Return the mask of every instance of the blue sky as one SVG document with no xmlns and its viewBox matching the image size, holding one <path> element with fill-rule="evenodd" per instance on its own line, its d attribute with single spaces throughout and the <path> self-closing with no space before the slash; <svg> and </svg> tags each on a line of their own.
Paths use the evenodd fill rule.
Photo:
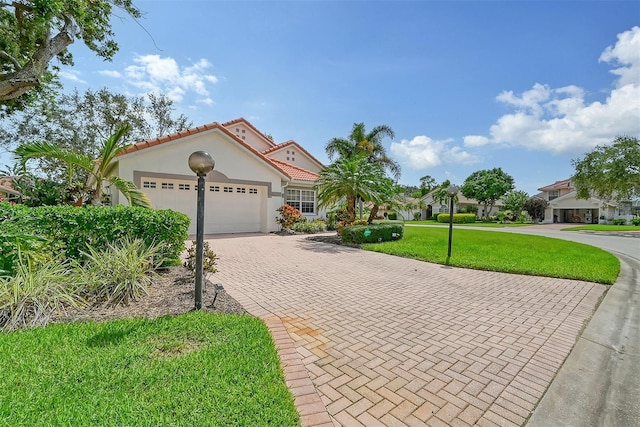
<svg viewBox="0 0 640 427">
<path fill-rule="evenodd" d="M 294 139 L 325 164 L 329 162 L 323 147 L 334 136 L 347 137 L 354 122 L 364 122 L 368 129 L 383 123 L 395 130 L 395 138 L 384 141 L 388 152 L 403 167 L 400 183 L 418 185 L 420 176 L 431 175 L 439 182 L 448 179 L 460 184 L 475 170 L 500 167 L 515 178 L 517 188 L 534 195 L 540 187 L 571 176 L 571 161 L 599 144 L 609 144 L 617 134 L 640 136 L 640 1 L 482 1 L 151 1 L 134 2 L 146 13 L 139 25 L 127 16 L 113 22 L 120 49 L 113 62 L 102 62 L 77 41 L 71 48 L 77 66 L 63 69 L 62 80 L 66 89 L 97 89 L 106 86 L 115 91 L 137 96 L 153 90 L 170 96 L 195 125 L 244 117 L 279 142 Z"/>
</svg>

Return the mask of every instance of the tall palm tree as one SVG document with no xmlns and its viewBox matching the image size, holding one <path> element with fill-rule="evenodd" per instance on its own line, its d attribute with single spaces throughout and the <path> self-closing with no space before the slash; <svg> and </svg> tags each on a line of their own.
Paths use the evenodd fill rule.
<svg viewBox="0 0 640 427">
<path fill-rule="evenodd" d="M 388 156 L 382 142 L 384 137 L 394 138 L 395 135 L 392 129 L 386 125 L 381 125 L 377 126 L 367 133 L 365 127 L 364 123 L 354 123 L 351 133 L 348 138 L 333 138 L 325 145 L 325 150 L 331 160 L 335 157 L 342 158 L 352 158 L 356 156 L 364 155 L 369 162 L 378 164 L 390 172 L 394 179 L 399 179 L 400 175 L 400 165 Z M 379 208 L 379 203 L 374 203 L 369 218 L 369 224 L 376 218 Z M 353 209 L 355 210 L 355 198 L 353 201 Z M 359 198 L 364 199 L 363 194 Z"/>
<path fill-rule="evenodd" d="M 139 189 L 131 182 L 118 177 L 115 173 L 118 162 L 117 156 L 129 146 L 122 143 L 124 135 L 132 128 L 128 125 L 123 125 L 103 143 L 100 149 L 100 155 L 98 159 L 92 159 L 85 155 L 66 149 L 45 141 L 41 142 L 23 143 L 13 152 L 23 166 L 29 159 L 40 158 L 47 158 L 61 160 L 68 165 L 70 177 L 73 166 L 81 169 L 90 174 L 84 188 L 93 191 L 92 204 L 96 205 L 101 203 L 104 182 L 109 182 L 123 194 L 130 205 L 151 208 L 151 203 L 146 194 Z"/>
<path fill-rule="evenodd" d="M 344 198 L 347 203 L 347 210 L 350 222 L 355 219 L 355 201 L 358 196 L 375 203 L 382 203 L 392 184 L 391 180 L 385 177 L 382 167 L 375 163 L 371 163 L 364 154 L 348 158 L 340 158 L 319 173 L 320 177 L 316 182 L 317 196 L 320 206 L 327 206 L 338 202 Z"/>
</svg>

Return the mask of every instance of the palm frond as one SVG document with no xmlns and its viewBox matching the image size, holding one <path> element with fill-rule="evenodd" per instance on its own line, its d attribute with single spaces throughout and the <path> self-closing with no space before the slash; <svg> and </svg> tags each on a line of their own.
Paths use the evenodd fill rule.
<svg viewBox="0 0 640 427">
<path fill-rule="evenodd" d="M 77 167 L 79 167 L 91 173 L 93 165 L 92 159 L 82 154 L 62 148 L 54 144 L 44 141 L 39 141 L 20 144 L 14 151 L 15 156 L 22 166 L 29 160 L 39 158 L 48 158 L 60 160 Z"/>
<path fill-rule="evenodd" d="M 147 195 L 141 190 L 136 187 L 134 183 L 128 181 L 116 176 L 108 177 L 108 181 L 112 183 L 125 197 L 131 206 L 136 206 L 148 208 L 152 208 L 151 202 Z"/>
</svg>

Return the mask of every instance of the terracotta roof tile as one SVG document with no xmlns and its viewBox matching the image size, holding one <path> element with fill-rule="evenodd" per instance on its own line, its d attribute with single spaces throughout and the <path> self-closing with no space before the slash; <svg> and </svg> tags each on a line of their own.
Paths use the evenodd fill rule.
<svg viewBox="0 0 640 427">
<path fill-rule="evenodd" d="M 290 164 L 279 160 L 267 157 L 268 160 L 276 166 L 283 170 L 287 176 L 294 180 L 306 181 L 315 182 L 319 177 L 319 175 L 307 170 Z"/>
<path fill-rule="evenodd" d="M 546 191 L 555 190 L 563 188 L 573 188 L 571 184 L 571 180 L 569 179 L 564 179 L 566 180 L 556 181 L 556 182 L 552 184 L 538 189 L 540 191 Z"/>
</svg>

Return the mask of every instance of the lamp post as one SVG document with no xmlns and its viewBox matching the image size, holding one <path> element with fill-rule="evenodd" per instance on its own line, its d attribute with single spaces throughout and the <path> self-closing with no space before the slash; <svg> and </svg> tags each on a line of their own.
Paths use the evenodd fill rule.
<svg viewBox="0 0 640 427">
<path fill-rule="evenodd" d="M 454 200 L 459 190 L 457 186 L 453 184 L 450 184 L 447 189 L 447 193 L 450 197 L 449 220 L 449 230 L 448 247 L 447 264 L 449 264 L 450 256 L 451 258 L 452 238 L 453 218 Z"/>
<path fill-rule="evenodd" d="M 196 240 L 196 257 L 195 280 L 195 309 L 199 311 L 202 307 L 202 292 L 203 270 L 203 249 L 204 215 L 204 179 L 205 175 L 214 169 L 215 162 L 209 153 L 202 151 L 196 151 L 189 156 L 188 163 L 192 171 L 198 176 L 197 187 L 197 217 Z"/>
</svg>

